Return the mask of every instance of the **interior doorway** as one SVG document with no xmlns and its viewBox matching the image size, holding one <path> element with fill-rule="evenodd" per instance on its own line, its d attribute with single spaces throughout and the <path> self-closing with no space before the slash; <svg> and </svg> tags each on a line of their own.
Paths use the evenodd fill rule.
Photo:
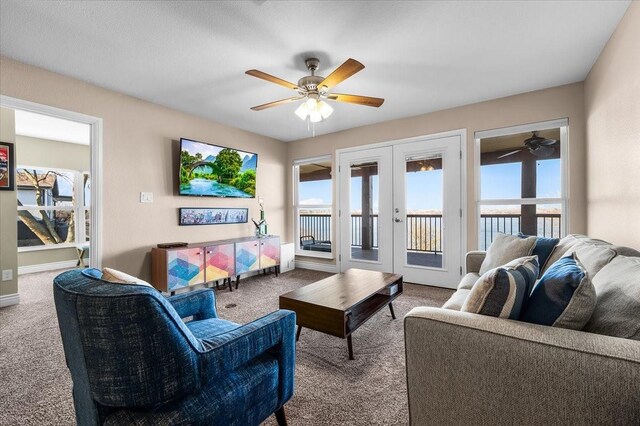
<svg viewBox="0 0 640 426">
<path fill-rule="evenodd" d="M 16 152 L 15 173 L 17 206 L 16 219 L 18 230 L 18 255 L 30 258 L 20 260 L 18 273 L 37 272 L 61 267 L 86 266 L 101 267 L 102 183 L 101 175 L 102 133 L 102 119 L 91 116 L 5 96 L 0 96 L 0 106 L 14 111 L 16 130 Z"/>
<path fill-rule="evenodd" d="M 346 150 L 338 152 L 339 176 L 339 189 L 340 271 L 356 268 L 400 273 L 407 282 L 455 288 L 460 279 L 463 253 L 463 209 L 462 131 L 452 134 L 431 136 L 377 146 Z"/>
</svg>

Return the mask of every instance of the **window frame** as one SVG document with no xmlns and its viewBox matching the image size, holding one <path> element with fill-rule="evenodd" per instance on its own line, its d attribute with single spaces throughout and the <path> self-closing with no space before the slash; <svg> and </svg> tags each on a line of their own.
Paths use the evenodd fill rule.
<svg viewBox="0 0 640 426">
<path fill-rule="evenodd" d="M 334 228 L 335 224 L 335 165 L 333 161 L 333 156 L 329 154 L 320 156 L 298 159 L 294 160 L 292 165 L 293 183 L 293 202 L 294 224 L 294 237 L 295 255 L 299 256 L 328 259 L 335 259 L 336 255 L 336 245 Z M 331 189 L 332 199 L 330 204 L 308 204 L 300 205 L 299 193 L 298 192 L 300 182 L 299 177 L 299 167 L 306 164 L 318 163 L 316 162 L 329 162 L 331 165 Z M 331 243 L 331 252 L 324 252 L 308 250 L 302 250 L 300 247 L 300 209 L 313 209 L 315 208 L 320 209 L 330 209 L 330 220 L 329 235 Z"/>
<path fill-rule="evenodd" d="M 72 174 L 73 176 L 73 191 L 72 206 L 40 206 L 33 204 L 18 206 L 16 212 L 21 211 L 37 210 L 52 211 L 72 211 L 74 215 L 74 228 L 75 242 L 71 243 L 46 244 L 35 246 L 28 246 L 18 247 L 18 253 L 57 249 L 74 248 L 91 242 L 86 238 L 91 236 L 86 234 L 85 229 L 86 220 L 85 209 L 90 218 L 90 206 L 85 206 L 83 178 L 84 174 L 91 176 L 89 172 L 56 167 L 21 165 L 16 165 L 16 171 L 22 169 L 29 169 L 42 170 Z M 16 187 L 16 200 L 19 188 Z M 20 220 L 18 216 L 17 220 Z"/>
<path fill-rule="evenodd" d="M 560 239 L 569 233 L 569 198 L 568 172 L 569 158 L 569 122 L 568 118 L 559 119 L 483 131 L 477 131 L 474 135 L 474 143 L 475 203 L 476 230 L 475 235 L 477 248 L 480 249 L 480 238 L 481 208 L 485 206 L 496 205 L 515 206 L 549 204 L 559 204 L 562 210 L 560 221 Z M 552 129 L 560 128 L 560 198 L 531 198 L 497 199 L 481 199 L 481 140 L 492 137 Z"/>
</svg>

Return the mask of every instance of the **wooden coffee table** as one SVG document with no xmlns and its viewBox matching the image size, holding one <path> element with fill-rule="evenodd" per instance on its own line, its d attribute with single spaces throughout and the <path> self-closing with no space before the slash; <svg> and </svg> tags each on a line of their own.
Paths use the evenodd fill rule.
<svg viewBox="0 0 640 426">
<path fill-rule="evenodd" d="M 302 327 L 308 328 L 338 337 L 347 339 L 349 359 L 354 359 L 351 334 L 382 308 L 388 305 L 393 319 L 395 318 L 392 302 L 403 292 L 403 280 L 402 275 L 357 269 L 351 269 L 279 296 L 279 308 L 295 311 L 298 327 L 295 341 L 299 340 Z"/>
</svg>

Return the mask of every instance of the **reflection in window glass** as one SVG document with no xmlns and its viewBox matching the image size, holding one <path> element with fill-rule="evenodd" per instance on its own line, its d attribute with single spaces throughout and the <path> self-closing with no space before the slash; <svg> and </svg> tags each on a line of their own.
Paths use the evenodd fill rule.
<svg viewBox="0 0 640 426">
<path fill-rule="evenodd" d="M 478 228 L 478 247 L 486 250 L 498 232 L 513 234 L 520 232 L 529 235 L 552 237 L 560 237 L 567 231 L 561 228 L 563 221 L 563 206 L 566 201 L 562 193 L 562 167 L 560 143 L 561 127 L 531 132 L 526 132 L 480 139 L 480 193 L 477 198 L 480 214 Z M 504 205 L 495 205 L 496 201 Z"/>
</svg>

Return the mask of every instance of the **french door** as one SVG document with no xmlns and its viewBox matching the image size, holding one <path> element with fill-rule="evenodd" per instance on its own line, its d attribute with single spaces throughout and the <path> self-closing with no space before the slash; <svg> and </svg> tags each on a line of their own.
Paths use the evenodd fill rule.
<svg viewBox="0 0 640 426">
<path fill-rule="evenodd" d="M 340 271 L 356 268 L 400 273 L 407 282 L 455 288 L 460 279 L 462 262 L 461 173 L 461 137 L 458 135 L 433 139 L 427 139 L 376 148 L 339 153 L 339 187 Z"/>
</svg>

